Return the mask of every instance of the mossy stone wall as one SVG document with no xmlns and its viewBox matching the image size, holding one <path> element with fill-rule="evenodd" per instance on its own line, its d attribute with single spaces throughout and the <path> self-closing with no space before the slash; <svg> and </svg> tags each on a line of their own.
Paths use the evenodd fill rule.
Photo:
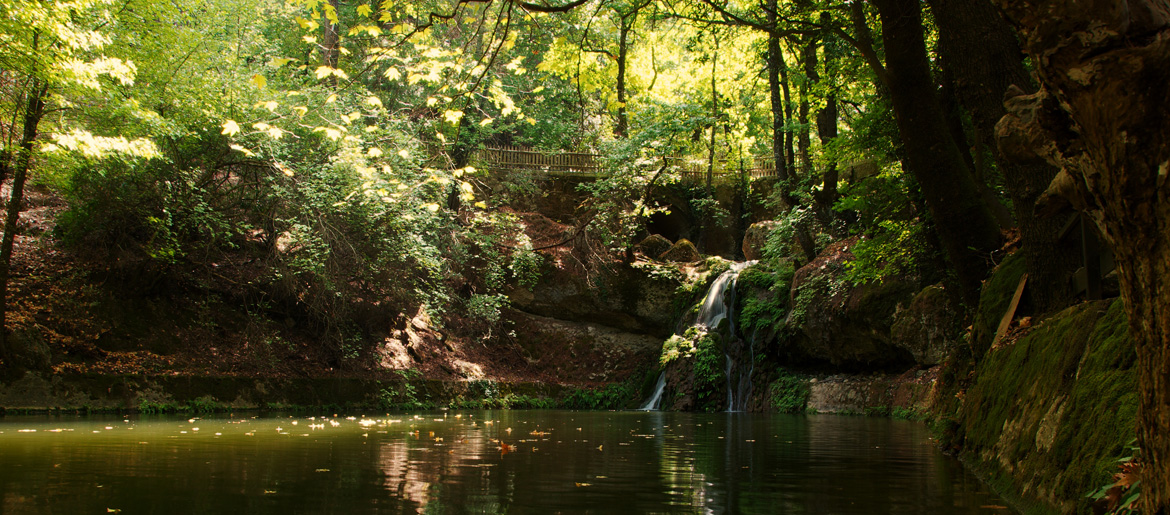
<svg viewBox="0 0 1170 515">
<path fill-rule="evenodd" d="M 964 456 L 1009 498 L 1031 499 L 1020 506 L 1028 512 L 1092 513 L 1087 494 L 1109 482 L 1117 467 L 1117 460 L 1133 438 L 1137 404 L 1135 358 L 1132 340 L 1128 337 L 1125 314 L 1120 300 L 1084 303 L 1067 309 L 1044 321 L 1019 340 L 987 351 L 976 367 L 973 383 L 963 394 L 959 431 Z"/>
</svg>

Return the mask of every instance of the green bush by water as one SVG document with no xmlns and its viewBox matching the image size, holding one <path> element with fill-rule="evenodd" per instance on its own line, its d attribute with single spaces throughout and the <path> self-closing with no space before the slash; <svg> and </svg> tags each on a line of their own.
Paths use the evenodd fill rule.
<svg viewBox="0 0 1170 515">
<path fill-rule="evenodd" d="M 769 385 L 769 392 L 771 400 L 771 406 L 780 413 L 803 413 L 807 411 L 811 390 L 807 379 L 796 375 L 784 369 L 779 369 L 777 378 Z"/>
</svg>

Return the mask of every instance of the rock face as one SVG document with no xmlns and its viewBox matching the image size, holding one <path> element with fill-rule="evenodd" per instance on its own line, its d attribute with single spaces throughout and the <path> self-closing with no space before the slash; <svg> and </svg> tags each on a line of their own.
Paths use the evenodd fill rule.
<svg viewBox="0 0 1170 515">
<path fill-rule="evenodd" d="M 559 383 L 591 383 L 621 380 L 649 367 L 657 360 L 663 339 L 657 337 L 626 332 L 599 324 L 574 322 L 520 313 L 511 316 L 516 322 L 517 343 L 524 349 L 526 362 L 516 368 L 526 368 L 526 375 L 544 378 Z"/>
<path fill-rule="evenodd" d="M 510 294 L 510 299 L 516 308 L 532 314 L 576 322 L 596 323 L 624 331 L 652 335 L 659 338 L 668 337 L 673 328 L 675 315 L 673 305 L 675 292 L 682 283 L 683 275 L 665 273 L 651 274 L 630 266 L 615 266 L 612 274 L 599 274 L 593 277 L 584 277 L 549 264 L 542 272 L 541 279 L 532 290 L 515 289 Z"/>
<path fill-rule="evenodd" d="M 895 410 L 906 410 L 923 414 L 929 411 L 939 367 L 923 370 L 912 370 L 899 375 L 889 374 L 857 375 L 835 375 L 811 379 L 808 409 L 820 413 L 888 413 Z"/>
<path fill-rule="evenodd" d="M 699 261 L 701 256 L 693 243 L 685 239 L 681 239 L 668 250 L 659 256 L 659 260 L 682 263 L 689 263 Z"/>
<path fill-rule="evenodd" d="M 891 330 L 891 338 L 894 345 L 910 353 L 918 365 L 929 366 L 940 364 L 959 343 L 962 333 L 962 319 L 945 289 L 938 285 L 933 285 L 925 288 L 914 297 L 906 308 L 897 312 Z"/>
<path fill-rule="evenodd" d="M 857 239 L 848 239 L 833 244 L 826 248 L 816 260 L 796 271 L 793 279 L 789 312 L 786 323 L 791 335 L 780 339 L 781 350 L 793 362 L 826 363 L 842 371 L 903 370 L 916 362 L 911 352 L 894 344 L 890 332 L 898 306 L 908 304 L 919 287 L 913 279 L 906 277 L 889 277 L 881 282 L 853 286 L 844 281 L 845 264 L 854 258 L 849 249 Z"/>
<path fill-rule="evenodd" d="M 763 250 L 767 242 L 768 235 L 780 223 L 776 221 L 763 221 L 754 223 L 748 228 L 743 239 L 742 248 L 743 253 L 746 260 L 760 260 L 763 256 Z"/>
</svg>

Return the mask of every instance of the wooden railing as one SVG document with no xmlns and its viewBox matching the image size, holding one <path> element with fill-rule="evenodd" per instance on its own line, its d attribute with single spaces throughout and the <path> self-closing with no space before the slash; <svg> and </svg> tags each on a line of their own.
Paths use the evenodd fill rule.
<svg viewBox="0 0 1170 515">
<path fill-rule="evenodd" d="M 491 170 L 533 170 L 556 176 L 583 177 L 599 177 L 607 173 L 600 165 L 602 155 L 582 152 L 545 152 L 523 147 L 510 146 L 481 148 L 473 154 L 471 161 L 480 167 Z M 737 160 L 720 159 L 716 161 L 712 174 L 715 180 L 721 182 L 747 174 L 754 179 L 775 175 L 774 162 L 770 156 L 755 156 L 741 163 Z M 706 180 L 708 164 L 707 160 L 668 155 L 665 159 L 686 182 L 702 182 Z"/>
</svg>

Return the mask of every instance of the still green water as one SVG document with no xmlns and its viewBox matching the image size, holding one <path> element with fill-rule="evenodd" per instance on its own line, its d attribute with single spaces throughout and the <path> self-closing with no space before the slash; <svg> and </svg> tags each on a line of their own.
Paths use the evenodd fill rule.
<svg viewBox="0 0 1170 515">
<path fill-rule="evenodd" d="M 0 512 L 7 514 L 202 513 L 278 514 L 457 513 L 654 513 L 937 514 L 1010 513 L 1003 502 L 953 460 L 937 451 L 923 424 L 879 418 L 821 415 L 699 414 L 649 412 L 449 411 L 357 417 L 219 416 L 192 419 L 173 417 L 9 417 L 0 419 Z"/>
</svg>

